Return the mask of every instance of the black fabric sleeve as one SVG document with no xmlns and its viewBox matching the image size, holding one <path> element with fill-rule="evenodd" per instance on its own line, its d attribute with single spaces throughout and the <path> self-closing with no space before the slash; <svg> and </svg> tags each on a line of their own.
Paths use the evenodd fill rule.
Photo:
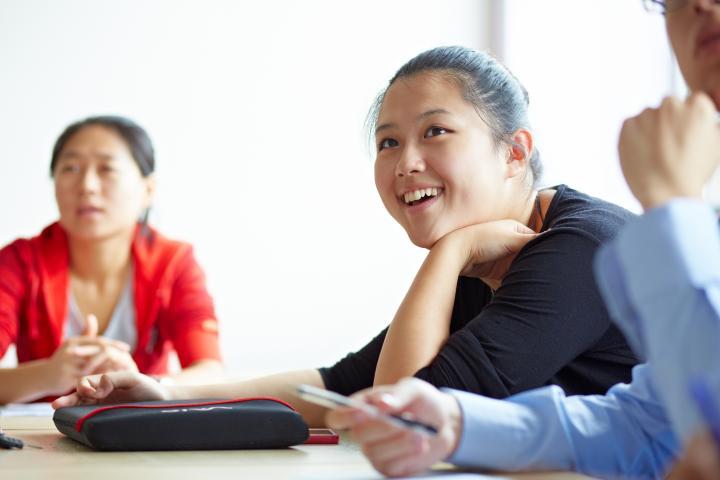
<svg viewBox="0 0 720 480">
<path fill-rule="evenodd" d="M 379 357 L 387 331 L 387 327 L 359 351 L 347 355 L 331 367 L 318 369 L 326 389 L 345 395 L 349 395 L 363 389 L 373 385 L 376 368 Z"/>
<path fill-rule="evenodd" d="M 427 366 L 418 371 L 416 376 L 440 387 L 449 387 L 499 398 L 547 384 L 557 372 L 596 343 L 609 328 L 610 320 L 596 286 L 592 271 L 592 260 L 599 243 L 593 236 L 579 229 L 559 227 L 546 233 L 526 246 L 514 261 L 502 285 L 485 308 L 465 326 L 451 335 L 434 360 Z"/>
</svg>

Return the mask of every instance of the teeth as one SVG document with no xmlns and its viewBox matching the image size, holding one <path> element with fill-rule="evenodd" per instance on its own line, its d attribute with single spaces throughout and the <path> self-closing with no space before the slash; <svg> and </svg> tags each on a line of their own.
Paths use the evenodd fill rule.
<svg viewBox="0 0 720 480">
<path fill-rule="evenodd" d="M 403 198 L 406 204 L 419 200 L 424 197 L 430 197 L 437 196 L 441 189 L 434 187 L 428 187 L 430 188 L 418 189 L 404 194 Z"/>
</svg>

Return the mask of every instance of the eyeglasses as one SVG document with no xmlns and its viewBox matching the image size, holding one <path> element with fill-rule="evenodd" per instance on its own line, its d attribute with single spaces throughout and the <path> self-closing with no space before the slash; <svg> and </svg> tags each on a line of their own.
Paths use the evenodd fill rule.
<svg viewBox="0 0 720 480">
<path fill-rule="evenodd" d="M 647 11 L 656 13 L 665 14 L 674 12 L 686 6 L 689 0 L 643 0 L 644 7 Z M 710 3 L 719 4 L 720 0 L 710 0 Z"/>
<path fill-rule="evenodd" d="M 643 0 L 643 3 L 646 10 L 650 12 L 664 14 L 673 12 L 682 8 L 687 4 L 687 0 Z"/>
</svg>

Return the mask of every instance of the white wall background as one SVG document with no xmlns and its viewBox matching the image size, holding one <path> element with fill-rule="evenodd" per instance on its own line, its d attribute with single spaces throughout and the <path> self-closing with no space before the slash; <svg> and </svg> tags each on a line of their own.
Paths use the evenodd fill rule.
<svg viewBox="0 0 720 480">
<path fill-rule="evenodd" d="M 424 49 L 449 43 L 492 49 L 503 56 L 531 92 L 532 115 L 551 184 L 559 181 L 632 206 L 616 166 L 615 141 L 619 120 L 672 88 L 660 20 L 642 13 L 639 0 L 588 1 L 370 0 L 347 2 L 326 0 L 243 2 L 228 0 L 179 1 L 175 0 L 0 0 L 0 244 L 35 233 L 57 217 L 47 170 L 53 140 L 68 122 L 93 114 L 114 113 L 131 117 L 147 128 L 156 145 L 160 185 L 153 223 L 167 235 L 192 242 L 206 272 L 221 322 L 224 355 L 231 370 L 241 376 L 329 364 L 351 350 L 360 347 L 390 321 L 424 256 L 385 212 L 373 186 L 372 166 L 362 129 L 366 111 L 379 90 L 401 64 Z M 496 17 L 504 9 L 504 22 Z"/>
<path fill-rule="evenodd" d="M 371 161 L 363 134 L 365 115 L 376 94 L 401 64 L 420 51 L 440 44 L 462 44 L 482 49 L 488 44 L 481 24 L 488 18 L 488 4 L 471 0 L 436 2 L 424 0 L 341 2 L 331 0 L 242 2 L 229 0 L 192 1 L 0 0 L 0 244 L 35 233 L 57 217 L 47 168 L 53 141 L 68 122 L 93 114 L 116 113 L 134 118 L 150 132 L 157 149 L 159 188 L 153 223 L 168 235 L 192 242 L 206 272 L 221 322 L 223 351 L 229 367 L 241 376 L 283 369 L 327 365 L 371 338 L 390 321 L 423 256 L 385 212 L 374 187 Z"/>
<path fill-rule="evenodd" d="M 640 206 L 631 195 L 621 175 L 617 154 L 617 140 L 622 121 L 649 106 L 657 106 L 663 97 L 670 93 L 683 94 L 684 85 L 676 70 L 666 37 L 663 16 L 645 12 L 641 0 L 552 0 L 539 2 L 531 0 L 508 0 L 502 2 L 505 28 L 499 42 L 505 62 L 521 80 L 529 91 L 531 102 L 530 114 L 545 167 L 545 185 L 563 183 L 638 211 Z"/>
</svg>

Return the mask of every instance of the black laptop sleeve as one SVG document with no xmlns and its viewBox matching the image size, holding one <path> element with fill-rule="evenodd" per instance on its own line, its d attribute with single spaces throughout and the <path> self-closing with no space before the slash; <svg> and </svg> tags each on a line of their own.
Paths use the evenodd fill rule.
<svg viewBox="0 0 720 480">
<path fill-rule="evenodd" d="M 151 401 L 111 405 L 85 405 L 62 408 L 55 411 L 53 418 L 55 425 L 61 433 L 96 450 L 118 451 L 167 450 L 210 450 L 283 448 L 303 443 L 308 437 L 308 428 L 299 413 L 288 404 L 278 399 L 262 397 L 257 398 L 222 400 Z"/>
</svg>

